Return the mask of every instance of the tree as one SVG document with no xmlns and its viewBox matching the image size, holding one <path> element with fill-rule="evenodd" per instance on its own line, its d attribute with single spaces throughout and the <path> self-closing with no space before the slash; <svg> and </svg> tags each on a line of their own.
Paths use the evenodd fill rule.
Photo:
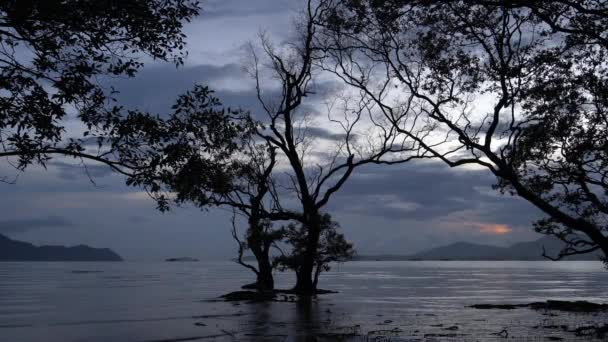
<svg viewBox="0 0 608 342">
<path fill-rule="evenodd" d="M 341 263 L 352 259 L 355 253 L 352 243 L 347 242 L 343 234 L 337 231 L 340 227 L 338 223 L 332 220 L 330 214 L 323 214 L 321 220 L 321 225 L 319 243 L 315 252 L 313 285 L 316 290 L 321 272 L 329 271 L 331 268 L 330 263 L 335 262 Z M 280 270 L 292 269 L 297 275 L 303 271 L 302 267 L 305 263 L 307 245 L 305 228 L 300 224 L 292 224 L 286 226 L 284 234 L 287 242 L 293 250 L 288 254 L 283 254 L 275 258 L 273 262 Z"/>
<path fill-rule="evenodd" d="M 171 61 L 178 65 L 183 64 L 185 36 L 182 32 L 183 21 L 188 21 L 200 12 L 198 0 L 127 0 L 123 1 L 103 0 L 11 0 L 0 3 L 0 157 L 17 158 L 16 166 L 20 171 L 32 164 L 45 165 L 53 156 L 60 155 L 104 163 L 120 172 L 135 168 L 128 156 L 124 158 L 119 154 L 126 148 L 116 145 L 131 140 L 120 135 L 134 132 L 128 125 L 152 120 L 141 113 L 125 112 L 119 105 L 110 106 L 113 90 L 108 91 L 95 80 L 105 77 L 133 76 L 142 65 L 144 56 L 157 60 Z M 82 127 L 82 132 L 67 132 L 63 124 L 70 118 L 76 118 Z"/>
<path fill-rule="evenodd" d="M 605 224 L 607 211 L 606 182 L 606 138 L 607 70 L 605 62 L 607 47 L 608 3 L 601 1 L 395 1 L 380 2 L 373 1 L 323 2 L 328 14 L 319 24 L 324 30 L 323 50 L 332 58 L 333 65 L 327 67 L 377 105 L 378 109 L 397 130 L 423 149 L 452 167 L 470 165 L 486 168 L 497 177 L 496 188 L 527 200 L 549 216 L 536 224 L 537 231 L 558 237 L 568 245 L 557 257 L 600 250 L 608 257 L 608 228 Z"/>
<path fill-rule="evenodd" d="M 232 235 L 238 244 L 238 250 L 237 263 L 249 269 L 255 273 L 256 277 L 254 288 L 260 292 L 269 292 L 273 291 L 275 286 L 273 272 L 274 266 L 271 260 L 271 248 L 284 239 L 284 231 L 281 229 L 274 229 L 272 221 L 266 219 L 258 222 L 252 222 L 252 219 L 248 220 L 248 226 L 244 242 L 239 237 L 233 217 L 233 228 Z M 257 262 L 257 267 L 249 264 L 243 260 L 243 256 L 246 250 L 251 250 Z"/>
<path fill-rule="evenodd" d="M 256 273 L 256 289 L 261 292 L 274 290 L 273 268 L 271 261 L 271 249 L 275 244 L 283 239 L 284 234 L 282 229 L 273 229 L 273 221 L 269 218 L 281 219 L 282 209 L 274 188 L 275 184 L 272 178 L 272 173 L 276 164 L 276 150 L 271 147 L 250 142 L 249 149 L 249 157 L 243 165 L 244 172 L 239 180 L 243 183 L 239 190 L 227 197 L 229 206 L 246 217 L 248 226 L 245 236 L 245 241 L 241 241 L 238 235 L 234 218 L 232 235 L 239 245 L 237 262 Z M 247 264 L 243 259 L 243 255 L 246 250 L 250 250 L 256 259 L 257 267 Z"/>
<path fill-rule="evenodd" d="M 198 86 L 178 97 L 171 113 L 160 116 L 133 110 L 126 110 L 119 105 L 113 105 L 114 89 L 107 90 L 97 79 L 123 76 L 132 77 L 143 65 L 143 58 L 173 62 L 178 66 L 183 65 L 185 36 L 182 32 L 183 22 L 190 20 L 200 12 L 199 0 L 92 1 L 88 0 L 21 0 L 2 2 L 0 8 L 0 157 L 17 158 L 16 168 L 23 171 L 31 164 L 45 165 L 56 155 L 71 157 L 103 163 L 127 177 L 127 184 L 144 188 L 156 200 L 160 210 L 169 210 L 172 201 L 182 202 L 195 198 L 202 207 L 234 191 L 235 179 L 245 174 L 253 177 L 233 155 L 245 146 L 253 125 L 246 112 L 224 108 L 208 87 Z M 77 118 L 82 127 L 82 132 L 66 131 L 62 124 L 73 117 Z M 252 233 L 249 240 L 252 247 L 257 233 Z M 206 196 L 205 190 L 213 190 L 214 196 Z"/>
<path fill-rule="evenodd" d="M 296 282 L 295 291 L 305 295 L 316 292 L 315 269 L 324 219 L 321 211 L 335 193 L 345 184 L 356 168 L 370 164 L 394 164 L 403 163 L 414 158 L 425 158 L 426 154 L 397 136 L 394 128 L 377 126 L 370 124 L 383 118 L 373 116 L 368 101 L 353 101 L 349 94 L 335 94 L 335 99 L 329 103 L 327 110 L 327 126 L 333 126 L 339 133 L 332 133 L 329 145 L 323 145 L 310 134 L 314 128 L 311 123 L 316 115 L 311 107 L 306 105 L 306 100 L 315 94 L 314 74 L 323 55 L 316 47 L 318 38 L 316 22 L 325 15 L 325 9 L 311 1 L 307 2 L 302 21 L 299 25 L 299 36 L 290 44 L 276 48 L 266 37 L 262 36 L 263 62 L 253 48 L 253 64 L 251 72 L 257 83 L 258 98 L 264 110 L 266 118 L 263 128 L 256 134 L 280 153 L 281 159 L 288 167 L 287 175 L 283 178 L 280 197 L 297 200 L 298 207 L 287 217 L 302 224 L 302 229 L 298 231 L 303 237 Z M 262 88 L 262 75 L 278 81 L 279 97 L 267 99 Z M 261 65 L 268 65 L 264 70 Z"/>
<path fill-rule="evenodd" d="M 171 202 L 179 204 L 192 203 L 203 210 L 213 207 L 223 207 L 233 210 L 232 235 L 238 244 L 237 262 L 256 274 L 256 288 L 262 292 L 274 290 L 273 268 L 271 264 L 270 251 L 276 241 L 282 240 L 282 231 L 273 229 L 272 221 L 288 220 L 299 215 L 281 207 L 272 174 L 276 165 L 276 149 L 258 139 L 256 135 L 259 124 L 253 120 L 248 112 L 237 110 L 213 110 L 209 104 L 217 100 L 217 105 L 222 106 L 217 99 L 207 99 L 210 95 L 205 88 L 188 92 L 180 103 L 189 105 L 178 105 L 175 110 L 185 118 L 201 118 L 176 130 L 188 134 L 187 138 L 174 139 L 179 142 L 178 148 L 161 149 L 161 155 L 169 155 L 160 164 L 149 172 L 136 179 L 133 185 L 156 189 L 150 193 L 157 199 L 160 209 L 169 209 Z M 245 237 L 242 241 L 237 230 L 235 218 L 237 214 L 244 217 L 248 223 Z M 244 261 L 243 255 L 248 249 L 256 257 L 257 267 Z M 166 193 L 174 194 L 170 199 Z"/>
</svg>

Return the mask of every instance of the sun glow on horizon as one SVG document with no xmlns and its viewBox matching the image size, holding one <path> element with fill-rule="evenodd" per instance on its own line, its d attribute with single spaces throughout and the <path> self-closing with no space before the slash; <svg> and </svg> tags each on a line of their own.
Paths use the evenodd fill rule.
<svg viewBox="0 0 608 342">
<path fill-rule="evenodd" d="M 502 224 L 493 224 L 479 223 L 477 224 L 476 224 L 479 229 L 480 232 L 490 234 L 500 235 L 504 235 L 512 232 L 512 227 L 511 229 L 508 225 Z"/>
</svg>

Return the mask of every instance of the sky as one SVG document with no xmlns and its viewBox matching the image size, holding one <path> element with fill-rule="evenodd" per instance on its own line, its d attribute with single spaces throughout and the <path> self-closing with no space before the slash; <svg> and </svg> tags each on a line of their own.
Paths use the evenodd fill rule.
<svg viewBox="0 0 608 342">
<path fill-rule="evenodd" d="M 90 180 L 84 169 L 57 159 L 46 170 L 34 167 L 23 173 L 17 172 L 6 163 L 0 164 L 0 175 L 16 178 L 16 185 L 0 184 L 0 233 L 16 239 L 38 244 L 81 245 L 111 248 L 128 260 L 159 260 L 170 257 L 187 256 L 224 261 L 235 256 L 236 246 L 230 234 L 230 212 L 225 209 L 202 210 L 190 207 L 176 208 L 167 214 L 158 212 L 153 201 L 137 189 L 125 187 L 123 178 L 98 165 L 88 165 L 87 169 L 94 182 Z M 496 181 L 488 171 L 480 170 L 450 169 L 439 162 L 425 161 L 393 166 L 372 166 L 358 169 L 325 210 L 338 220 L 347 238 L 353 242 L 359 254 L 410 254 L 449 243 L 462 241 L 500 245 L 540 238 L 532 230 L 532 221 L 543 217 L 539 211 L 523 200 L 496 192 L 490 187 Z M 257 44 L 260 32 L 265 32 L 274 42 L 283 42 L 290 39 L 299 1 L 285 0 L 212 0 L 203 2 L 204 13 L 186 27 L 189 55 L 185 65 L 177 70 L 174 65 L 151 62 L 133 79 L 116 81 L 115 85 L 120 92 L 119 99 L 124 105 L 161 113 L 168 110 L 176 96 L 198 83 L 211 86 L 224 104 L 249 109 L 254 113 L 261 110 L 254 95 L 253 82 L 243 69 L 249 59 L 245 47 L 250 42 Z"/>
</svg>

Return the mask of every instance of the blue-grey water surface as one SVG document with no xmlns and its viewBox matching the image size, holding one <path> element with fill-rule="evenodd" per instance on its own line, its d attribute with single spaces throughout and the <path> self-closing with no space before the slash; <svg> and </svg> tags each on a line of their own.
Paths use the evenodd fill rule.
<svg viewBox="0 0 608 342">
<path fill-rule="evenodd" d="M 608 302 L 608 273 L 599 262 L 429 262 L 353 262 L 334 266 L 332 271 L 322 276 L 320 287 L 340 292 L 321 296 L 310 304 L 287 302 L 240 304 L 216 301 L 217 297 L 254 280 L 247 270 L 231 262 L 117 263 L 0 263 L 0 341 L 177 341 L 198 340 L 239 341 L 243 340 L 294 341 L 300 340 L 313 330 L 379 336 L 398 336 L 405 340 L 460 340 L 483 341 L 502 338 L 495 334 L 506 328 L 510 336 L 522 340 L 540 341 L 549 338 L 575 339 L 573 334 L 542 328 L 566 324 L 570 327 L 598 324 L 608 320 L 605 314 L 542 313 L 528 309 L 506 310 L 475 310 L 467 306 L 480 303 L 526 303 L 551 299 Z M 292 285 L 293 277 L 288 274 L 277 274 L 278 288 Z"/>
</svg>

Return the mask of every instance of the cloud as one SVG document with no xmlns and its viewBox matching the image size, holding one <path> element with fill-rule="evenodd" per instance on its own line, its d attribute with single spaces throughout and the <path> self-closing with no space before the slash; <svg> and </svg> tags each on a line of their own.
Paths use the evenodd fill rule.
<svg viewBox="0 0 608 342">
<path fill-rule="evenodd" d="M 295 1 L 289 0 L 258 0 L 254 1 L 246 0 L 213 0 L 207 2 L 204 7 L 204 15 L 199 19 L 204 20 L 207 18 L 238 17 L 250 17 L 253 15 L 264 15 L 283 14 L 288 12 L 294 8 Z"/>
<path fill-rule="evenodd" d="M 0 185 L 5 195 L 0 200 L 0 212 L 5 219 L 0 224 L 0 232 L 26 232 L 19 237 L 42 243 L 69 244 L 83 243 L 113 248 L 128 258 L 145 258 L 158 260 L 162 257 L 185 255 L 226 258 L 234 257 L 234 242 L 230 236 L 230 212 L 213 209 L 203 213 L 197 209 L 177 209 L 165 215 L 155 211 L 155 204 L 146 194 L 124 186 L 124 178 L 110 173 L 105 166 L 89 166 L 89 172 L 97 179 L 103 177 L 103 187 L 91 185 L 83 169 L 68 164 L 74 160 L 53 163 L 48 171 L 33 167 L 22 175 L 15 186 Z M 533 239 L 530 223 L 543 215 L 530 204 L 515 197 L 503 196 L 491 189 L 495 179 L 488 171 L 451 169 L 437 162 L 416 162 L 392 167 L 373 166 L 357 169 L 351 178 L 323 210 L 332 214 L 341 223 L 347 238 L 353 241 L 362 253 L 376 254 L 383 253 L 407 254 L 431 247 L 458 241 L 469 241 L 495 243 Z M 177 96 L 192 88 L 197 83 L 209 86 L 224 105 L 249 110 L 257 118 L 266 117 L 249 78 L 244 72 L 241 63 L 244 59 L 243 44 L 250 40 L 256 43 L 260 29 L 266 30 L 277 45 L 286 40 L 293 34 L 291 23 L 302 3 L 294 0 L 209 0 L 204 5 L 204 15 L 187 25 L 189 56 L 185 66 L 177 68 L 170 64 L 150 63 L 134 78 L 107 82 L 119 89 L 118 102 L 128 108 L 137 108 L 161 114 L 169 112 Z M 335 96 L 340 87 L 329 81 L 318 81 L 299 113 L 310 113 L 313 120 L 307 133 L 326 142 L 343 138 L 339 131 L 326 124 L 323 100 Z M 266 83 L 263 98 L 276 99 L 281 93 Z M 0 171 L 13 172 L 5 166 L 0 165 Z M 61 229 L 75 226 L 88 229 Z M 88 141 L 86 146 L 95 146 L 94 141 Z"/>
<path fill-rule="evenodd" d="M 345 133 L 334 133 L 327 129 L 319 127 L 307 127 L 305 130 L 306 135 L 312 138 L 317 138 L 332 141 L 341 141 L 347 138 Z M 351 136 L 351 139 L 355 139 L 355 136 Z"/>
<path fill-rule="evenodd" d="M 541 212 L 529 203 L 516 197 L 503 196 L 492 190 L 491 186 L 496 180 L 488 171 L 451 169 L 438 162 L 413 162 L 395 167 L 375 166 L 357 170 L 341 191 L 336 194 L 326 211 L 344 213 L 361 217 L 379 217 L 397 222 L 408 221 L 410 228 L 416 222 L 415 226 L 434 226 L 443 233 L 466 232 L 472 236 L 478 233 L 493 235 L 503 235 L 510 234 L 522 237 L 530 231 L 532 222 L 544 216 Z"/>
<path fill-rule="evenodd" d="M 48 228 L 59 228 L 70 227 L 74 226 L 73 223 L 62 217 L 56 216 L 46 216 L 48 217 L 38 218 L 16 219 L 0 221 L 0 233 L 21 233 L 33 230 Z"/>
<path fill-rule="evenodd" d="M 119 93 L 115 96 L 120 104 L 128 108 L 136 108 L 150 112 L 163 114 L 169 112 L 178 95 L 180 95 L 193 88 L 195 84 L 205 85 L 216 91 L 216 95 L 227 105 L 236 105 L 230 102 L 231 96 L 228 96 L 228 103 L 220 93 L 219 89 L 239 89 L 246 78 L 241 67 L 235 64 L 228 64 L 220 66 L 208 65 L 189 66 L 178 68 L 165 64 L 144 68 L 134 78 L 122 79 L 110 83 Z M 228 90 L 226 95 L 231 95 L 234 90 Z"/>
<path fill-rule="evenodd" d="M 58 177 L 62 179 L 69 180 L 73 180 L 77 178 L 83 178 L 95 180 L 99 178 L 102 178 L 113 174 L 113 170 L 109 167 L 107 165 L 97 164 L 93 162 L 88 162 L 84 164 L 77 164 L 69 163 L 61 161 L 54 161 L 48 164 L 48 165 L 56 167 L 58 173 Z"/>
</svg>

